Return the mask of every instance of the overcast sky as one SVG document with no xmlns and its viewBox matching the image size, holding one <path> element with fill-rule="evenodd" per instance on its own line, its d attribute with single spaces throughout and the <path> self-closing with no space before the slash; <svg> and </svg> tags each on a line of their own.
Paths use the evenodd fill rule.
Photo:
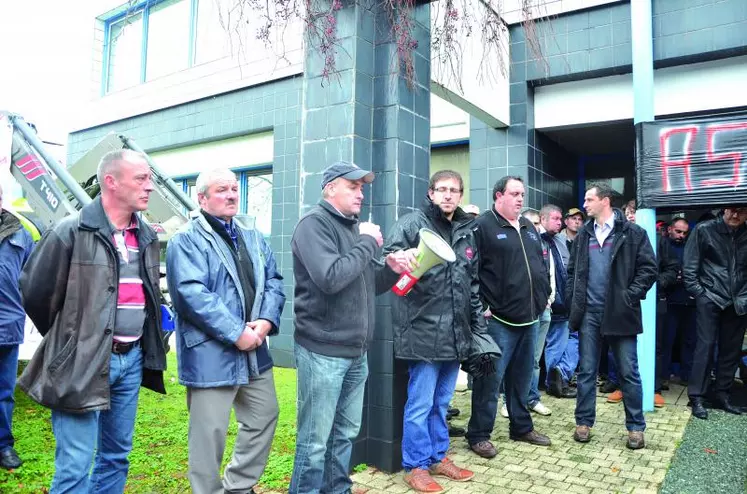
<svg viewBox="0 0 747 494">
<path fill-rule="evenodd" d="M 0 109 L 18 113 L 37 126 L 41 139 L 65 144 L 77 114 L 91 95 L 90 79 L 92 67 L 93 40 L 95 20 L 103 3 L 91 0 L 0 0 Z"/>
</svg>

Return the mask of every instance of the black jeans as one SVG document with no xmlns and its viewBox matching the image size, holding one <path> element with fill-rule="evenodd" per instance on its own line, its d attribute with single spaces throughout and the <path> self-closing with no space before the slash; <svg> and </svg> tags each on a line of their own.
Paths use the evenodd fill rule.
<svg viewBox="0 0 747 494">
<path fill-rule="evenodd" d="M 718 399 L 724 399 L 728 396 L 740 358 L 742 343 L 747 325 L 747 315 L 738 316 L 732 306 L 722 310 L 705 295 L 699 295 L 696 300 L 696 344 L 692 372 L 688 387 L 688 393 L 691 398 L 703 398 L 707 395 L 710 373 L 710 368 L 713 358 L 714 348 L 718 343 L 718 350 L 715 387 L 713 391 Z"/>
</svg>

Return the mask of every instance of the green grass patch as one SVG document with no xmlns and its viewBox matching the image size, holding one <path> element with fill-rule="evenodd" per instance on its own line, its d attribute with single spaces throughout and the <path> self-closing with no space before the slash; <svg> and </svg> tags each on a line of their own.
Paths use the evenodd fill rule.
<svg viewBox="0 0 747 494">
<path fill-rule="evenodd" d="M 129 457 L 131 463 L 126 491 L 130 493 L 165 493 L 190 492 L 187 476 L 188 454 L 187 438 L 189 417 L 186 405 L 186 389 L 177 383 L 176 358 L 173 352 L 168 355 L 168 369 L 165 375 L 167 395 L 163 396 L 147 390 L 141 390 L 133 450 Z M 0 469 L 0 493 L 46 493 L 53 477 L 55 440 L 52 431 L 49 410 L 34 403 L 21 391 L 17 389 L 13 428 L 17 451 L 25 463 L 20 469 L 10 472 Z M 260 484 L 264 488 L 276 490 L 287 489 L 292 471 L 295 449 L 296 405 L 296 374 L 294 369 L 274 368 L 274 375 L 280 414 L 269 460 Z M 226 444 L 223 466 L 230 460 L 237 431 L 237 424 L 232 414 Z"/>
</svg>

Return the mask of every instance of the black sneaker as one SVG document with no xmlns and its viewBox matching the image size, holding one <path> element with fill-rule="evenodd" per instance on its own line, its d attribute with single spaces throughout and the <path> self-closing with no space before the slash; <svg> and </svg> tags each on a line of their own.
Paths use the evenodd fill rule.
<svg viewBox="0 0 747 494">
<path fill-rule="evenodd" d="M 449 437 L 461 437 L 465 435 L 466 431 L 463 427 L 455 426 L 449 423 L 448 426 L 448 431 Z"/>
<path fill-rule="evenodd" d="M 603 384 L 600 388 L 600 392 L 604 394 L 608 394 L 612 393 L 617 390 L 618 390 L 618 385 L 615 383 L 611 381 L 607 381 L 607 382 Z"/>
</svg>

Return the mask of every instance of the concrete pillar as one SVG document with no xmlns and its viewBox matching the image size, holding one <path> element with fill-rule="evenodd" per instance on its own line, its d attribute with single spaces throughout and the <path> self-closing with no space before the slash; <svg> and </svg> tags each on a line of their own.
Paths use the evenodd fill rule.
<svg viewBox="0 0 747 494">
<path fill-rule="evenodd" d="M 413 54 L 417 84 L 411 89 L 398 70 L 396 45 L 392 40 L 390 19 L 379 3 L 372 0 L 349 2 L 344 0 L 342 9 L 335 13 L 339 46 L 336 56 L 337 73 L 327 82 L 322 79 L 323 57 L 307 44 L 304 84 L 301 165 L 301 214 L 320 200 L 320 171 L 336 160 L 347 160 L 376 173 L 376 180 L 364 193 L 366 197 L 361 217 L 379 224 L 386 236 L 398 217 L 418 206 L 426 195 L 429 175 L 430 145 L 430 4 L 415 6 L 413 36 L 417 44 Z M 402 415 L 406 398 L 407 370 L 393 356 L 391 294 L 377 298 L 375 338 L 368 352 L 369 378 L 364 406 L 364 421 L 360 435 L 354 446 L 351 467 L 364 462 L 391 473 L 401 468 Z"/>
</svg>

